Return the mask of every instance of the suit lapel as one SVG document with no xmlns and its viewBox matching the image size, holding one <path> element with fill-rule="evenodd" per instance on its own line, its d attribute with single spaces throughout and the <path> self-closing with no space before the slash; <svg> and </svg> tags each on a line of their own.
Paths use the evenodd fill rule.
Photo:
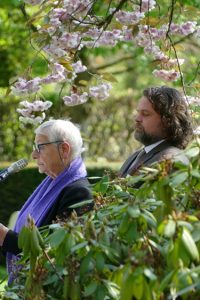
<svg viewBox="0 0 200 300">
<path fill-rule="evenodd" d="M 130 156 L 124 164 L 121 169 L 120 172 L 122 175 L 122 176 L 126 176 L 128 174 L 126 173 L 132 174 L 140 167 L 143 165 L 148 165 L 148 161 L 152 159 L 152 157 L 156 155 L 158 153 L 165 149 L 167 149 L 165 148 L 172 145 L 167 141 L 164 141 L 158 145 L 150 151 L 143 156 L 142 160 L 138 166 L 137 164 L 137 168 L 132 167 L 131 172 L 129 171 L 128 173 L 128 170 L 134 160 L 137 156 L 140 151 L 140 150 L 135 152 L 135 153 Z"/>
<path fill-rule="evenodd" d="M 167 149 L 165 148 L 172 145 L 170 144 L 169 143 L 169 142 L 165 140 L 166 141 L 164 141 L 155 147 L 144 156 L 141 162 L 137 167 L 137 168 L 132 170 L 131 173 L 135 171 L 137 170 L 135 169 L 137 169 L 143 165 L 148 165 L 148 161 L 149 161 L 158 153 L 165 149 Z"/>
<path fill-rule="evenodd" d="M 122 166 L 120 170 L 120 176 L 126 176 L 128 170 L 130 166 L 137 156 L 139 152 L 140 151 L 137 151 L 131 155 L 125 162 Z"/>
</svg>

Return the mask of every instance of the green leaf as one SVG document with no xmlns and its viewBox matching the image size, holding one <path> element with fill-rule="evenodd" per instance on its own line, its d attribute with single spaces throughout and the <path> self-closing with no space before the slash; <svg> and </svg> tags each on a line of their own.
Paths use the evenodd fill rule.
<svg viewBox="0 0 200 300">
<path fill-rule="evenodd" d="M 191 170 L 191 175 L 194 177 L 199 179 L 200 178 L 200 174 L 199 169 L 195 169 Z"/>
<path fill-rule="evenodd" d="M 163 235 L 168 238 L 172 238 L 174 235 L 176 231 L 176 225 L 175 221 L 171 220 L 168 220 L 166 225 L 164 226 L 164 230 Z"/>
<path fill-rule="evenodd" d="M 144 285 L 145 281 L 143 275 L 141 274 L 136 272 L 136 274 L 133 274 L 132 281 L 132 289 L 133 297 L 134 295 L 136 299 L 139 300 L 143 299 L 143 294 L 144 294 L 144 292 L 146 297 L 146 290 L 144 289 Z M 147 298 L 144 298 L 144 300 L 145 299 Z"/>
<path fill-rule="evenodd" d="M 93 203 L 93 200 L 84 200 L 86 201 L 82 201 L 73 205 L 69 206 L 70 209 L 78 208 L 79 207 L 84 206 L 84 205 Z"/>
<path fill-rule="evenodd" d="M 144 275 L 149 279 L 152 281 L 154 281 L 158 278 L 157 277 L 154 273 L 150 268 L 146 268 L 145 270 L 144 268 Z"/>
<path fill-rule="evenodd" d="M 118 231 L 119 229 L 119 234 L 122 235 L 126 233 L 128 229 L 130 224 L 129 221 L 129 216 L 126 214 L 121 221 L 120 225 Z"/>
<path fill-rule="evenodd" d="M 171 178 L 171 185 L 173 186 L 177 186 L 183 183 L 188 177 L 188 172 L 183 172 L 181 173 L 180 173 Z"/>
<path fill-rule="evenodd" d="M 103 280 L 104 284 L 105 285 L 107 290 L 108 290 L 108 294 L 113 298 L 110 299 L 118 299 L 119 295 L 119 288 L 116 284 L 112 282 L 107 280 Z"/>
<path fill-rule="evenodd" d="M 169 287 L 170 282 L 174 275 L 176 271 L 177 270 L 173 270 L 171 271 L 164 277 L 159 285 L 159 291 L 163 292 L 165 289 Z"/>
<path fill-rule="evenodd" d="M 83 259 L 80 266 L 80 276 L 84 276 L 85 273 L 89 272 L 90 268 L 90 264 L 92 256 L 92 252 L 89 252 Z"/>
<path fill-rule="evenodd" d="M 194 229 L 193 225 L 188 222 L 182 220 L 178 220 L 177 222 L 178 226 L 181 226 L 186 228 L 190 231 L 192 231 Z"/>
<path fill-rule="evenodd" d="M 199 147 L 193 147 L 191 148 L 190 148 L 184 151 L 185 154 L 190 158 L 194 157 L 199 155 L 200 149 Z"/>
<path fill-rule="evenodd" d="M 44 286 L 49 285 L 50 285 L 58 280 L 58 275 L 56 274 L 51 274 L 53 275 L 49 275 L 48 277 L 43 283 Z"/>
<path fill-rule="evenodd" d="M 121 287 L 120 296 L 120 300 L 132 300 L 133 293 L 132 289 L 133 291 L 133 275 L 131 274 L 129 275 L 128 275 L 124 282 L 123 286 Z M 136 299 L 138 299 L 137 297 Z"/>
<path fill-rule="evenodd" d="M 105 264 L 105 260 L 103 254 L 101 252 L 97 252 L 96 257 L 96 265 L 97 271 L 102 272 L 104 268 Z"/>
<path fill-rule="evenodd" d="M 5 299 L 12 300 L 20 300 L 21 296 L 19 299 L 18 295 L 13 292 L 10 292 L 8 291 L 4 293 L 4 299 L 7 300 Z"/>
<path fill-rule="evenodd" d="M 182 237 L 182 241 L 185 248 L 189 255 L 190 255 L 191 259 L 192 259 L 198 262 L 199 260 L 199 253 L 196 245 L 189 231 L 185 228 L 183 228 Z"/>
<path fill-rule="evenodd" d="M 76 252 L 76 251 L 86 247 L 88 244 L 88 242 L 86 241 L 81 243 L 80 243 L 72 247 L 70 247 L 71 249 L 71 253 Z M 73 246 L 73 243 L 72 244 Z"/>
<path fill-rule="evenodd" d="M 66 233 L 65 229 L 61 228 L 52 233 L 50 237 L 49 242 L 52 248 L 54 247 L 58 247 L 63 241 L 65 238 Z"/>
<path fill-rule="evenodd" d="M 107 81 L 112 82 L 118 82 L 118 80 L 110 73 L 104 73 L 100 75 L 103 77 L 102 78 Z"/>
<path fill-rule="evenodd" d="M 103 285 L 99 285 L 96 291 L 95 298 L 93 299 L 97 300 L 101 300 L 106 299 L 107 292 L 106 289 Z"/>
<path fill-rule="evenodd" d="M 80 80 L 78 83 L 78 84 L 83 86 L 87 86 L 89 82 L 85 80 Z"/>
<path fill-rule="evenodd" d="M 84 292 L 84 296 L 87 297 L 93 294 L 96 290 L 98 285 L 96 281 L 92 281 L 92 283 L 91 281 L 87 287 L 86 285 Z"/>
<path fill-rule="evenodd" d="M 103 178 L 98 182 L 97 183 L 93 188 L 93 190 L 100 193 L 104 195 L 106 192 L 109 186 L 109 177 L 107 176 L 103 176 L 105 177 L 101 177 Z"/>
<path fill-rule="evenodd" d="M 128 207 L 127 211 L 129 215 L 133 218 L 135 218 L 139 217 L 139 216 L 141 212 L 139 208 L 135 207 L 136 208 L 132 207 Z"/>
<path fill-rule="evenodd" d="M 145 209 L 141 210 L 144 212 L 140 215 L 143 216 L 149 225 L 155 228 L 156 228 L 157 224 L 157 221 L 153 214 L 149 211 Z"/>
<path fill-rule="evenodd" d="M 139 238 L 140 235 L 139 235 L 137 223 L 138 222 L 134 221 L 129 225 L 129 227 L 127 231 L 124 236 L 124 237 L 128 242 L 129 244 L 134 242 L 135 240 Z"/>
</svg>

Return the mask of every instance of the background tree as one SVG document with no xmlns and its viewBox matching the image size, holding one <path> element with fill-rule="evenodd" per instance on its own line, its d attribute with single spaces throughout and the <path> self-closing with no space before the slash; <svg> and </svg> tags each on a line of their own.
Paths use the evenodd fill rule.
<svg viewBox="0 0 200 300">
<path fill-rule="evenodd" d="M 52 1 L 26 0 L 27 3 L 15 1 L 10 2 L 2 1 L 4 15 L 9 16 L 8 9 L 12 5 L 18 17 L 19 29 L 15 33 L 22 44 L 16 43 L 14 47 L 4 38 L 5 49 L 9 49 L 14 55 L 18 68 L 10 66 L 6 68 L 9 79 L 13 78 L 17 72 L 19 79 L 12 80 L 12 91 L 17 95 L 13 107 L 17 108 L 17 103 L 23 100 L 27 101 L 20 107 L 22 115 L 24 121 L 41 122 L 45 116 L 64 117 L 70 117 L 72 121 L 80 123 L 89 149 L 88 156 L 105 156 L 111 159 L 125 158 L 133 147 L 133 142 L 130 138 L 133 130 L 133 118 L 131 114 L 143 88 L 150 85 L 169 84 L 182 89 L 185 94 L 199 97 L 199 62 L 198 58 L 199 46 L 199 3 L 195 1 L 151 1 L 145 0 L 132 2 L 127 0 L 119 1 L 61 1 L 57 3 Z M 20 142 L 20 151 L 12 151 L 11 146 L 2 134 L 2 142 L 1 151 L 3 159 L 14 158 L 27 151 L 31 146 L 33 135 L 30 130 L 30 141 L 22 142 L 23 130 L 29 130 L 30 125 L 19 123 L 18 127 L 12 125 L 14 135 L 18 138 L 18 131 L 21 136 Z M 4 36 L 9 36 L 9 29 L 16 24 L 15 18 L 11 17 L 8 26 L 4 28 Z M 9 104 L 15 98 L 8 96 L 9 89 L 4 101 Z M 108 145 L 102 142 L 102 132 L 108 140 Z M 16 123 L 18 114 L 9 119 Z M 6 55 L 5 64 L 11 61 Z M 109 93 L 111 82 L 114 87 Z M 23 62 L 20 58 L 23 50 Z M 35 100 L 40 100 L 39 107 Z M 5 125 L 0 131 L 5 132 Z M 124 152 L 124 142 L 127 146 Z M 102 101 L 110 95 L 108 100 Z M 77 105 L 83 102 L 87 102 L 82 105 Z"/>
</svg>

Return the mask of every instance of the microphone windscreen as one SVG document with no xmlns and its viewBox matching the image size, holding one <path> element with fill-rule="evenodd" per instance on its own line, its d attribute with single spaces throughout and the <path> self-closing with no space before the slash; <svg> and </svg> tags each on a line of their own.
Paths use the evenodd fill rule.
<svg viewBox="0 0 200 300">
<path fill-rule="evenodd" d="M 21 159 L 16 162 L 12 163 L 10 167 L 8 169 L 8 173 L 14 173 L 19 171 L 25 167 L 28 163 L 28 160 L 26 159 Z"/>
</svg>

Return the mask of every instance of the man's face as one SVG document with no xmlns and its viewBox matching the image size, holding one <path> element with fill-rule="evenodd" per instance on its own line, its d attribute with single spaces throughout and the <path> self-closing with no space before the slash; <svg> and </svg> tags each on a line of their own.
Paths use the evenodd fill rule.
<svg viewBox="0 0 200 300">
<path fill-rule="evenodd" d="M 152 105 L 150 101 L 145 97 L 142 97 L 139 102 L 137 108 L 137 114 L 135 120 L 135 131 L 134 133 L 135 139 L 139 141 L 146 146 L 154 143 L 166 137 L 166 132 L 163 125 L 161 120 L 161 116 L 154 110 Z"/>
</svg>

